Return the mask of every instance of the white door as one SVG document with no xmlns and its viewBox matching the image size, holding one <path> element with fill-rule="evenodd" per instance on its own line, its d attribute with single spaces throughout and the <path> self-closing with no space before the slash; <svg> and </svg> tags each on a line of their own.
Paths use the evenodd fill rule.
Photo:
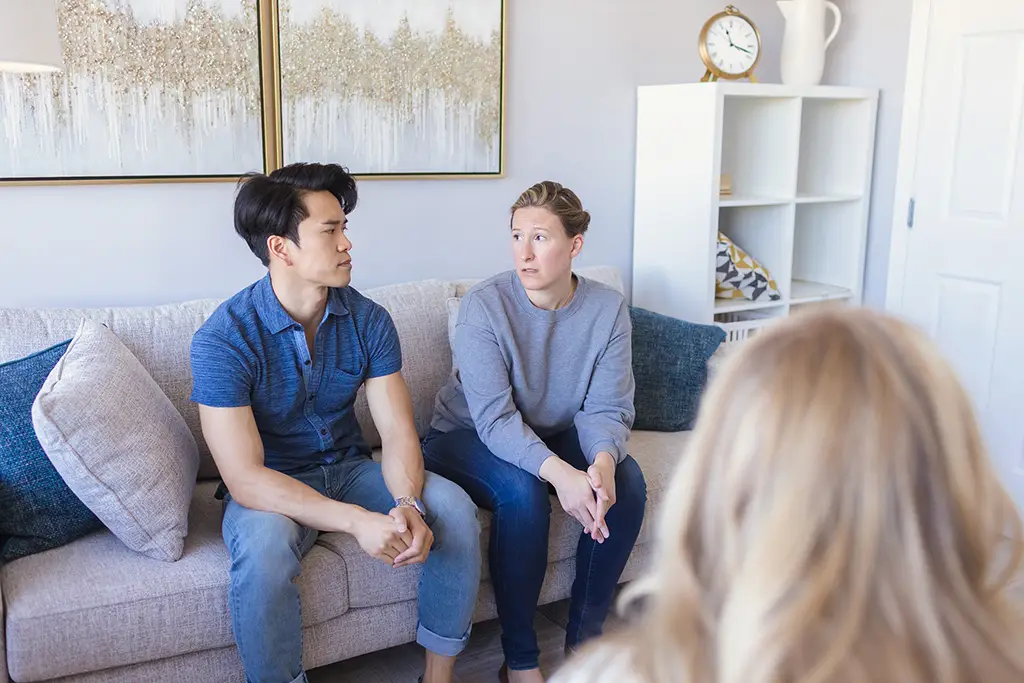
<svg viewBox="0 0 1024 683">
<path fill-rule="evenodd" d="M 953 363 L 974 400 L 993 459 L 1020 508 L 1024 511 L 1024 130 L 1024 0 L 915 0 L 893 237 L 887 307 L 927 330 Z M 913 198 L 912 227 L 903 213 Z"/>
</svg>

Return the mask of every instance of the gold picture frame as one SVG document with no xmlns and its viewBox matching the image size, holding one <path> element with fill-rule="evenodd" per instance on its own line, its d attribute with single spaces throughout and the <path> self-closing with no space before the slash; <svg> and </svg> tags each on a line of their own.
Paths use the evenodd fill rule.
<svg viewBox="0 0 1024 683">
<path fill-rule="evenodd" d="M 234 182 L 244 173 L 269 168 L 271 161 L 264 93 L 265 57 L 261 52 L 264 16 L 260 0 L 238 0 L 237 4 L 216 2 L 113 4 L 87 0 L 57 0 L 65 70 L 51 74 L 0 74 L 0 186 L 23 185 L 194 182 Z"/>
<path fill-rule="evenodd" d="M 187 3 L 188 10 L 199 15 L 175 16 L 120 15 L 93 0 L 57 0 L 66 68 L 57 74 L 0 74 L 0 186 L 46 185 L 237 182 L 246 172 L 270 172 L 293 160 L 314 161 L 313 155 L 289 160 L 286 112 L 290 101 L 281 81 L 290 64 L 282 64 L 281 8 L 294 0 L 238 0 L 238 11 L 246 18 L 244 31 L 235 19 L 212 17 L 210 8 L 234 5 L 204 0 Z M 466 33 L 452 8 L 489 6 L 493 30 L 489 41 L 478 40 L 454 57 L 466 60 L 489 54 L 490 93 L 473 95 L 489 97 L 485 133 L 490 141 L 488 165 L 476 168 L 435 167 L 416 170 L 368 170 L 344 155 L 332 158 L 362 179 L 504 178 L 505 172 L 507 0 L 408 0 L 408 8 L 429 24 L 443 11 L 455 20 L 454 33 L 464 39 Z M 140 119 L 155 108 L 154 121 L 189 117 L 196 107 L 183 106 L 202 98 L 244 100 L 246 115 L 234 121 L 220 110 L 221 128 L 208 133 L 234 139 L 234 148 L 210 150 L 210 161 L 231 161 L 232 167 L 167 171 L 168 159 L 187 150 L 193 128 L 177 132 Z M 122 158 L 149 154 L 163 170 L 133 167 Z M 181 3 L 145 3 L 151 12 L 172 11 Z M 178 108 L 159 98 L 178 88 Z M 5 103 L 14 102 L 20 112 L 4 111 Z M 300 0 L 307 7 L 331 0 Z M 18 121 L 22 130 L 10 131 L 11 121 Z M 380 4 L 365 0 L 366 11 Z M 241 82 L 243 93 L 231 91 Z M 131 1 L 117 7 L 132 9 Z M 182 167 L 194 161 L 186 156 Z M 98 83 L 100 92 L 88 90 Z"/>
<path fill-rule="evenodd" d="M 339 3 L 325 0 L 260 0 L 265 17 L 262 47 L 265 58 L 264 93 L 268 124 L 268 168 L 272 169 L 297 161 L 329 161 L 341 163 L 360 179 L 501 178 L 505 173 L 505 137 L 507 0 L 411 0 L 383 5 L 373 0 Z M 327 58 L 310 58 L 308 46 L 334 39 L 335 51 Z M 351 15 L 337 9 L 341 5 L 359 10 Z"/>
</svg>

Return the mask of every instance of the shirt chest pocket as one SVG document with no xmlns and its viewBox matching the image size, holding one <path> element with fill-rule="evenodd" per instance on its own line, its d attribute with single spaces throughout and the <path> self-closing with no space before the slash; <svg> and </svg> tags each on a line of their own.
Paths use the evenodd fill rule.
<svg viewBox="0 0 1024 683">
<path fill-rule="evenodd" d="M 365 371 L 361 364 L 357 369 L 334 369 L 325 371 L 321 384 L 318 402 L 336 409 L 343 409 L 353 403 L 359 388 L 363 382 Z"/>
</svg>

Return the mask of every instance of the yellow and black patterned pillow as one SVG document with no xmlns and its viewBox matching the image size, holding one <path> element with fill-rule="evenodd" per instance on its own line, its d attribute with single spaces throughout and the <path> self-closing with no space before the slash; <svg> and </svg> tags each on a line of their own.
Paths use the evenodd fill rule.
<svg viewBox="0 0 1024 683">
<path fill-rule="evenodd" d="M 727 299 L 747 299 L 753 301 L 772 301 L 781 300 L 782 296 L 768 270 L 720 231 L 718 237 L 716 264 L 716 298 Z"/>
</svg>

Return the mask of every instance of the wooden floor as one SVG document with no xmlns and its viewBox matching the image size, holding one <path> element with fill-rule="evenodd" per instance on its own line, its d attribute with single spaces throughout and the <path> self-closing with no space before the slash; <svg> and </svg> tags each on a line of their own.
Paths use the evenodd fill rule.
<svg viewBox="0 0 1024 683">
<path fill-rule="evenodd" d="M 309 683 L 415 683 L 423 670 L 423 649 L 415 644 L 409 644 L 344 661 L 308 672 Z M 497 672 L 503 662 L 498 621 L 494 620 L 474 625 L 469 645 L 459 658 L 456 667 L 456 683 L 498 683 Z M 568 600 L 541 607 L 534 620 L 541 652 L 541 670 L 549 676 L 563 662 L 563 651 L 568 609 Z M 1024 602 L 1024 575 L 1016 581 L 1011 593 Z M 613 631 L 620 622 L 613 614 L 604 630 Z"/>
<path fill-rule="evenodd" d="M 413 643 L 358 657 L 309 671 L 308 676 L 310 683 L 415 683 L 423 671 L 423 648 Z M 498 683 L 497 673 L 504 660 L 500 643 L 500 630 L 497 620 L 474 624 L 469 646 L 459 657 L 456 666 L 456 683 Z M 542 671 L 549 676 L 562 663 L 568 600 L 539 608 L 535 622 L 541 654 L 540 662 Z"/>
</svg>

